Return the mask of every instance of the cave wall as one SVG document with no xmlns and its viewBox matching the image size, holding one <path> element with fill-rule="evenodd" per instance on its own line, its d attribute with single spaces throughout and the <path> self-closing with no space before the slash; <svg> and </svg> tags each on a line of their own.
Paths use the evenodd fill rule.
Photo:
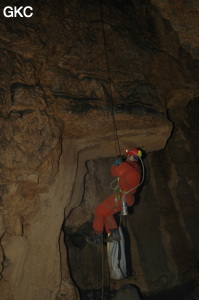
<svg viewBox="0 0 199 300">
<path fill-rule="evenodd" d="M 85 223 L 92 220 L 95 206 L 111 193 L 110 183 L 115 179 L 110 175 L 110 167 L 115 158 L 105 158 L 87 162 L 88 171 L 85 178 L 84 192 L 81 205 L 73 210 L 65 224 L 72 228 L 71 237 L 67 242 L 69 252 L 71 271 L 74 280 L 81 290 L 88 289 L 101 289 L 102 276 L 104 276 L 104 285 L 112 289 L 117 289 L 123 285 L 131 283 L 137 285 L 144 295 L 173 289 L 177 286 L 184 286 L 188 284 L 197 286 L 199 278 L 199 238 L 197 233 L 199 229 L 198 174 L 198 138 L 199 123 L 198 119 L 199 103 L 196 99 L 186 108 L 170 110 L 168 115 L 175 125 L 172 136 L 164 149 L 156 152 L 148 153 L 144 159 L 145 169 L 145 179 L 144 184 L 139 194 L 139 199 L 133 210 L 129 213 L 126 225 L 125 225 L 130 238 L 130 256 L 127 264 L 131 264 L 133 272 L 127 280 L 117 281 L 110 278 L 106 253 L 106 249 L 104 245 L 104 259 L 102 264 L 102 253 L 91 246 L 77 243 L 76 238 L 85 236 L 89 231 L 85 232 L 85 227 L 91 228 L 93 224 Z M 87 276 L 78 270 L 87 270 Z M 104 275 L 102 275 L 102 267 L 104 267 Z"/>
<path fill-rule="evenodd" d="M 75 228 L 91 218 L 94 205 L 101 200 L 101 196 L 94 197 L 94 191 L 83 218 L 73 219 L 73 213 L 78 215 L 78 211 L 86 192 L 84 181 L 88 172 L 88 162 L 117 155 L 119 150 L 115 142 L 115 129 L 113 125 L 113 111 L 121 150 L 137 145 L 147 153 L 157 152 L 165 147 L 170 137 L 177 118 L 168 117 L 168 109 L 173 112 L 183 111 L 189 102 L 198 97 L 198 79 L 197 56 L 193 56 L 191 40 L 185 42 L 190 46 L 184 47 L 183 23 L 178 27 L 172 22 L 178 18 L 178 8 L 168 6 L 170 1 L 163 1 L 168 10 L 162 10 L 161 1 L 104 1 L 100 2 L 79 0 L 71 1 L 40 1 L 32 0 L 27 3 L 33 7 L 34 13 L 32 18 L 15 18 L 7 19 L 1 14 L 8 1 L 2 0 L 0 4 L 0 164 L 1 171 L 0 176 L 1 191 L 0 197 L 0 294 L 3 299 L 21 300 L 25 294 L 27 299 L 61 299 L 69 295 L 71 299 L 78 299 L 79 295 L 71 279 L 62 229 L 63 223 Z M 198 11 L 197 3 L 191 1 L 189 21 L 196 21 L 191 15 Z M 146 287 L 149 281 L 145 280 L 145 290 L 152 290 L 156 287 Z M 194 183 L 190 182 L 187 188 L 193 183 L 194 193 L 198 194 Z M 96 182 L 97 196 L 99 191 L 100 182 Z M 18 5 L 17 1 L 11 0 L 10 5 Z M 189 231 L 194 230 L 194 225 L 189 224 Z M 154 185 L 152 193 L 159 194 Z M 28 5 L 24 0 L 20 5 Z M 101 183 L 105 180 L 101 174 Z M 109 158 L 106 168 L 111 163 Z M 108 193 L 107 187 L 103 195 Z M 174 16 L 169 13 L 171 8 Z M 94 177 L 96 172 L 93 166 Z M 100 172 L 104 174 L 105 169 Z"/>
<path fill-rule="evenodd" d="M 144 271 L 147 282 L 150 288 L 158 289 L 159 284 L 163 290 L 192 281 L 198 282 L 198 237 L 196 233 L 199 225 L 198 210 L 198 197 L 195 188 L 198 177 L 197 173 L 198 167 L 197 149 L 194 144 L 193 135 L 197 134 L 198 130 L 198 123 L 197 119 L 198 111 L 198 101 L 195 101 L 186 109 L 175 110 L 170 112 L 170 118 L 174 121 L 175 127 L 171 138 L 168 142 L 167 147 L 163 150 L 149 154 L 148 157 L 150 168 L 150 179 L 143 196 L 142 195 L 143 202 L 136 210 L 132 222 L 132 230 L 135 235 L 140 256 L 140 263 Z"/>
<path fill-rule="evenodd" d="M 174 122 L 175 126 L 172 136 L 165 149 L 157 152 L 150 153 L 147 157 L 149 162 L 150 174 L 150 180 L 141 194 L 141 201 L 140 205 L 136 207 L 135 213 L 131 217 L 132 223 L 129 224 L 138 248 L 139 258 L 139 262 L 144 272 L 148 287 L 158 289 L 159 284 L 163 290 L 192 281 L 197 284 L 198 278 L 198 249 L 199 243 L 197 234 L 199 225 L 198 208 L 198 194 L 197 190 L 198 174 L 198 160 L 197 147 L 198 139 L 194 137 L 198 134 L 198 100 L 191 102 L 187 109 L 179 109 L 169 111 L 170 119 Z"/>
</svg>

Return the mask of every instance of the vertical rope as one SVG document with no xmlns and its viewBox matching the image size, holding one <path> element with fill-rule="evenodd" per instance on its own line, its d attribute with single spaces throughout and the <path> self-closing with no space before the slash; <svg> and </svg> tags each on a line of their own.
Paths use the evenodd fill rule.
<svg viewBox="0 0 199 300">
<path fill-rule="evenodd" d="M 103 237 L 102 239 L 101 248 L 102 256 L 101 254 L 102 260 L 102 271 L 101 269 L 102 277 L 102 283 L 101 296 L 101 300 L 105 299 L 104 298 L 104 258 L 103 243 Z"/>
<path fill-rule="evenodd" d="M 102 30 L 104 45 L 105 54 L 106 64 L 109 82 L 110 84 L 110 93 L 111 109 L 111 113 L 113 124 L 114 139 L 115 141 L 116 155 L 118 155 L 118 152 L 121 156 L 121 151 L 118 134 L 117 131 L 117 127 L 114 112 L 114 104 L 112 92 L 112 81 L 110 73 L 110 69 L 108 55 L 106 39 L 105 32 L 103 17 L 103 13 L 101 0 L 99 0 L 100 6 L 100 13 L 102 26 Z M 104 298 L 104 257 L 103 242 L 103 238 L 101 247 L 102 255 L 102 292 L 101 299 L 103 300 Z"/>
<path fill-rule="evenodd" d="M 118 152 L 121 156 L 121 150 L 119 142 L 119 138 L 118 136 L 116 122 L 114 112 L 114 104 L 112 92 L 112 81 L 110 73 L 110 69 L 108 55 L 106 39 L 104 24 L 103 15 L 102 5 L 101 0 L 99 0 L 100 6 L 101 21 L 102 25 L 102 30 L 104 45 L 105 54 L 106 62 L 108 77 L 110 85 L 110 91 L 111 109 L 111 113 L 113 124 L 113 128 L 115 143 L 116 153 L 118 156 Z"/>
</svg>

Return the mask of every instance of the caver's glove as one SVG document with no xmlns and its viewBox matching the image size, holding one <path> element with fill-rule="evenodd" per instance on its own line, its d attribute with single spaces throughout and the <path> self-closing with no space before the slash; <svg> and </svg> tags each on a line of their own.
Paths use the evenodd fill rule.
<svg viewBox="0 0 199 300">
<path fill-rule="evenodd" d="M 118 158 L 114 161 L 113 165 L 115 166 L 119 166 L 122 162 L 122 158 Z"/>
</svg>

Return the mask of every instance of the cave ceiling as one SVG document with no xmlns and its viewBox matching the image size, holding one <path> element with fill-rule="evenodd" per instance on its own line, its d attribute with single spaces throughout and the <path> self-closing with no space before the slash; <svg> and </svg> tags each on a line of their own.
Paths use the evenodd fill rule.
<svg viewBox="0 0 199 300">
<path fill-rule="evenodd" d="M 189 23 L 180 21 L 184 6 L 183 1 L 177 1 L 172 6 L 169 1 L 64 1 L 55 2 L 56 1 L 29 1 L 34 10 L 34 18 L 1 18 L 1 30 L 0 35 L 1 47 L 0 51 L 1 69 L 1 121 L 3 128 L 9 121 L 10 132 L 6 133 L 7 137 L 25 142 L 25 137 L 31 128 L 21 133 L 21 137 L 15 138 L 15 128 L 22 126 L 28 118 L 32 124 L 36 119 L 40 124 L 53 123 L 51 132 L 52 136 L 62 133 L 65 137 L 88 144 L 101 144 L 105 141 L 113 141 L 114 137 L 113 112 L 119 137 L 122 148 L 133 144 L 141 147 L 146 151 L 155 151 L 163 148 L 171 134 L 173 125 L 169 120 L 167 115 L 168 109 L 175 109 L 181 107 L 186 107 L 189 102 L 197 97 L 198 91 L 196 64 L 197 55 L 195 37 L 188 39 L 189 33 L 198 22 L 195 16 L 198 8 L 194 1 L 187 3 Z M 100 155 L 110 156 L 114 154 L 106 151 Z M 6 1 L 1 1 L 1 8 L 5 7 Z M 40 134 L 33 129 L 35 138 Z M 189 20 L 193 22 L 192 27 Z"/>
</svg>

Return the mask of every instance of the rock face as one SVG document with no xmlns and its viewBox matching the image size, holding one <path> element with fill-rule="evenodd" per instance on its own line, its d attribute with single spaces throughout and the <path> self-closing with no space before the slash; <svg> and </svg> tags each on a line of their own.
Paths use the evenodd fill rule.
<svg viewBox="0 0 199 300">
<path fill-rule="evenodd" d="M 145 185 L 140 193 L 140 202 L 134 207 L 134 211 L 129 214 L 126 226 L 130 240 L 130 255 L 127 259 L 131 261 L 133 269 L 132 276 L 126 280 L 115 281 L 105 276 L 104 280 L 106 285 L 110 284 L 111 288 L 118 288 L 127 283 L 137 284 L 144 294 L 165 291 L 190 282 L 197 285 L 198 277 L 198 248 L 199 242 L 197 233 L 199 228 L 198 207 L 198 158 L 197 154 L 198 144 L 198 115 L 199 103 L 196 99 L 186 108 L 170 111 L 170 119 L 175 122 L 175 129 L 165 149 L 148 154 L 144 160 L 146 175 Z M 86 176 L 84 197 L 81 205 L 73 211 L 65 223 L 74 228 L 74 232 L 71 237 L 72 242 L 76 232 L 76 226 L 80 227 L 86 215 L 91 220 L 94 207 L 110 193 L 109 185 L 113 179 L 110 175 L 109 168 L 113 159 L 100 159 L 88 162 L 88 172 Z M 72 270 L 75 281 L 81 289 L 88 286 L 92 289 L 100 288 L 101 280 L 101 264 L 98 272 L 90 266 L 91 262 L 96 263 L 96 256 L 100 261 L 101 253 L 89 255 L 89 264 L 85 262 L 86 253 L 91 250 L 89 244 L 82 250 L 68 243 Z M 87 267 L 89 277 L 83 277 L 74 266 L 78 256 L 78 266 L 81 270 Z M 103 265 L 107 267 L 106 257 Z M 104 256 L 107 251 L 104 247 Z M 92 276 L 93 281 L 89 282 Z"/>
<path fill-rule="evenodd" d="M 141 299 L 137 290 L 135 286 L 131 285 L 124 285 L 126 286 L 122 287 L 112 299 L 115 300 L 121 300 L 125 298 L 127 300 L 141 300 Z"/>
<path fill-rule="evenodd" d="M 136 277 L 130 281 L 137 284 L 142 291 L 149 294 L 198 279 L 199 244 L 198 237 L 198 158 L 197 154 L 198 144 L 198 71 L 197 34 L 188 37 L 185 32 L 188 27 L 191 32 L 197 21 L 194 17 L 198 11 L 197 1 L 188 1 L 185 27 L 181 19 L 182 7 L 187 1 L 178 1 L 171 7 L 170 1 L 94 1 L 90 0 L 60 1 L 29 1 L 34 13 L 32 18 L 5 18 L 2 12 L 8 1 L 1 0 L 0 7 L 0 167 L 0 295 L 3 300 L 22 300 L 25 294 L 27 300 L 79 299 L 80 295 L 74 283 L 78 283 L 80 289 L 99 288 L 99 277 L 82 281 L 81 274 L 76 273 L 70 246 L 64 243 L 63 225 L 74 232 L 92 217 L 94 206 L 110 193 L 109 183 L 112 179 L 108 173 L 112 159 L 126 148 L 137 146 L 146 151 L 151 175 L 142 191 L 143 200 L 135 209 L 135 213 L 129 217 L 127 226 L 132 244 L 131 251 Z M 79 255 L 82 262 L 82 252 L 86 256 L 93 251 L 87 245 Z M 94 251 L 88 269 L 92 272 L 95 255 Z M 120 283 L 112 282 L 113 287 L 118 288 Z M 9 5 L 16 6 L 16 1 L 11 0 Z"/>
</svg>

